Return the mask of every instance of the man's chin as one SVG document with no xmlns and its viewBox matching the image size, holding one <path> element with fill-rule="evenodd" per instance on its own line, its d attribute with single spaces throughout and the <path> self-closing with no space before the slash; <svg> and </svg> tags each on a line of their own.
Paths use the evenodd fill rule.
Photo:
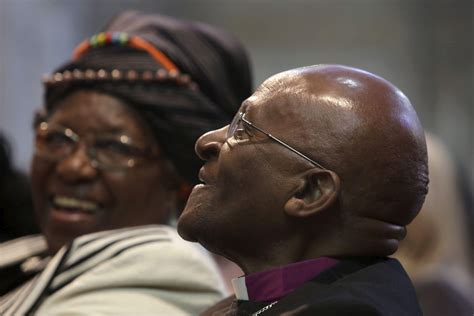
<svg viewBox="0 0 474 316">
<path fill-rule="evenodd" d="M 196 242 L 199 240 L 193 235 L 195 234 L 188 232 L 190 231 L 186 228 L 186 224 L 182 224 L 180 219 L 178 222 L 177 230 L 179 235 L 185 240 L 191 242 Z"/>
<path fill-rule="evenodd" d="M 187 241 L 196 242 L 200 239 L 198 236 L 202 233 L 201 231 L 206 229 L 206 225 L 203 225 L 208 219 L 206 215 L 208 212 L 209 198 L 204 185 L 199 185 L 194 187 L 187 201 L 186 205 L 177 222 L 177 230 L 180 236 Z"/>
<path fill-rule="evenodd" d="M 178 219 L 177 224 L 177 232 L 184 240 L 192 242 L 198 242 L 198 237 L 197 239 L 199 229 L 198 224 L 199 220 L 196 220 L 194 215 L 198 211 L 189 208 L 188 203 L 182 213 Z"/>
</svg>

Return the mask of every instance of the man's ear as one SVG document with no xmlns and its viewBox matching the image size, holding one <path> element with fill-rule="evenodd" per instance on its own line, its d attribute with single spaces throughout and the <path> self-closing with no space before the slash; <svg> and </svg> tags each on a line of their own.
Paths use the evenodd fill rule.
<svg viewBox="0 0 474 316">
<path fill-rule="evenodd" d="M 288 216 L 305 217 L 311 216 L 316 213 L 331 206 L 336 200 L 339 194 L 340 188 L 340 180 L 338 176 L 335 172 L 328 170 L 323 170 L 314 168 L 301 175 L 301 183 L 294 193 L 286 203 L 284 209 Z"/>
</svg>

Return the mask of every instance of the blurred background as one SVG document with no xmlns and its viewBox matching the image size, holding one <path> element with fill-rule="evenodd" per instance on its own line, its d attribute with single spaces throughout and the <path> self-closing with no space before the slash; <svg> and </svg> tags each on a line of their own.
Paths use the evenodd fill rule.
<svg viewBox="0 0 474 316">
<path fill-rule="evenodd" d="M 320 63 L 338 63 L 362 68 L 380 75 L 397 85 L 411 100 L 417 110 L 425 128 L 441 138 L 446 144 L 472 185 L 473 165 L 473 49 L 473 1 L 422 0 L 238 0 L 142 0 L 85 0 L 77 1 L 55 0 L 0 0 L 0 129 L 12 143 L 13 162 L 22 170 L 28 170 L 32 147 L 32 133 L 31 124 L 33 112 L 42 102 L 41 75 L 49 72 L 68 59 L 75 45 L 101 28 L 107 20 L 125 8 L 157 12 L 174 16 L 204 21 L 224 28 L 235 34 L 246 46 L 254 64 L 255 86 L 272 74 L 295 67 Z"/>
</svg>

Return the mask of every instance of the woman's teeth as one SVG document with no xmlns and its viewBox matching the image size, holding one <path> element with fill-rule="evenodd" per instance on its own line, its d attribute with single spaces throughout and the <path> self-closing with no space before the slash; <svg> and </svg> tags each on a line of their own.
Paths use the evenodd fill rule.
<svg viewBox="0 0 474 316">
<path fill-rule="evenodd" d="M 98 210 L 100 206 L 96 203 L 91 201 L 76 199 L 76 198 L 61 196 L 55 196 L 53 200 L 54 205 L 59 208 L 69 210 L 77 210 L 90 212 L 94 212 Z"/>
</svg>

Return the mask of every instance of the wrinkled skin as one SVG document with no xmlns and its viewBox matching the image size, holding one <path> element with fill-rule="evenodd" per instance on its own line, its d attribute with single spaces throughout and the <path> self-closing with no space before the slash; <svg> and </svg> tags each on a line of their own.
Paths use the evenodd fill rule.
<svg viewBox="0 0 474 316">
<path fill-rule="evenodd" d="M 173 207 L 175 193 L 169 186 L 171 179 L 162 159 L 149 160 L 138 166 L 124 170 L 105 171 L 93 167 L 87 155 L 84 143 L 80 142 L 77 150 L 68 157 L 60 161 L 51 161 L 35 155 L 32 161 L 32 189 L 35 208 L 41 229 L 47 240 L 50 252 L 54 253 L 62 246 L 77 236 L 93 232 L 124 227 L 157 223 L 166 223 L 170 211 Z M 122 101 L 110 95 L 92 91 L 77 91 L 63 99 L 50 116 L 48 121 L 70 128 L 80 136 L 113 132 L 130 136 L 140 146 L 159 149 L 151 133 L 141 118 Z M 53 201 L 58 195 L 99 204 L 99 210 L 90 213 L 71 210 L 67 211 L 54 205 Z"/>
<path fill-rule="evenodd" d="M 260 271 L 270 267 L 321 256 L 386 255 L 393 253 L 406 232 L 405 227 L 416 215 L 423 202 L 427 187 L 426 147 L 422 128 L 408 99 L 393 85 L 381 78 L 361 70 L 335 65 L 324 65 L 296 69 L 273 76 L 262 84 L 252 96 L 243 103 L 240 111 L 246 112 L 246 118 L 257 126 L 284 141 L 323 165 L 329 170 L 320 169 L 258 132 L 247 127 L 245 137 L 226 137 L 227 127 L 204 134 L 196 143 L 196 152 L 206 162 L 200 173 L 202 184 L 195 187 L 178 224 L 178 231 L 185 239 L 198 241 L 212 251 L 222 254 L 240 265 L 246 273 Z"/>
</svg>

